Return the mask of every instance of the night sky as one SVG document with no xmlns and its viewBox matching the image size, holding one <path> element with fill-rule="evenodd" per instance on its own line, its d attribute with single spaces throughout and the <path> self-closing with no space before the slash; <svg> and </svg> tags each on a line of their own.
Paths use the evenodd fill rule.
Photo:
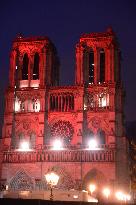
<svg viewBox="0 0 136 205">
<path fill-rule="evenodd" d="M 5 0 L 0 2 L 0 77 L 0 124 L 3 119 L 4 102 L 3 104 L 4 91 L 8 83 L 9 61 L 9 54 L 13 39 L 21 32 L 25 37 L 36 36 L 48 36 L 54 43 L 57 48 L 60 59 L 61 65 L 60 71 L 61 75 L 60 77 L 62 85 L 74 84 L 75 51 L 75 45 L 79 39 L 80 35 L 84 33 L 97 32 L 104 32 L 110 25 L 116 33 L 119 41 L 122 52 L 122 76 L 126 91 L 125 113 L 127 121 L 131 121 L 136 120 L 136 63 L 136 1 L 134 0 L 68 0 L 37 0 L 39 1 L 31 0 L 8 0 L 10 1 Z"/>
</svg>

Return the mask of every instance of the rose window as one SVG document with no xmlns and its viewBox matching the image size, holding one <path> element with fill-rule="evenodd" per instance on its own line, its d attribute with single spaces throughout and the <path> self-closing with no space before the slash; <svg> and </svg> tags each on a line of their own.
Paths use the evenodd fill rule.
<svg viewBox="0 0 136 205">
<path fill-rule="evenodd" d="M 59 120 L 59 121 L 52 125 L 51 128 L 51 136 L 54 138 L 58 138 L 62 139 L 65 144 L 69 144 L 72 139 L 74 131 L 74 130 L 70 122 L 69 121 L 65 121 Z"/>
</svg>

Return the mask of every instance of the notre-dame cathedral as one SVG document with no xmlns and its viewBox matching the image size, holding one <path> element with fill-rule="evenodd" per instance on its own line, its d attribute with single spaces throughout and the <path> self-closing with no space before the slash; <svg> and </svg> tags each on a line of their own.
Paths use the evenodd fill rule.
<svg viewBox="0 0 136 205">
<path fill-rule="evenodd" d="M 14 40 L 10 54 L 9 84 L 5 93 L 5 105 L 4 120 L 1 143 L 0 147 L 1 151 L 0 158 L 0 179 L 2 184 L 8 185 L 9 190 L 41 190 L 46 188 L 45 174 L 53 169 L 60 177 L 57 187 L 61 189 L 78 189 L 82 188 L 87 190 L 90 182 L 96 183 L 97 187 L 108 186 L 113 190 L 117 187 L 128 188 L 129 184 L 128 169 L 127 142 L 123 125 L 124 117 L 123 111 L 124 103 L 124 90 L 121 78 L 121 54 L 118 41 L 115 34 L 111 28 L 104 32 L 83 34 L 76 45 L 75 50 L 76 57 L 75 76 L 75 83 L 71 86 L 59 86 L 59 73 L 60 61 L 55 46 L 48 37 L 36 37 L 26 38 L 20 35 Z M 53 144 L 55 140 L 60 140 L 62 146 L 60 150 L 53 149 Z M 29 143 L 29 150 L 21 150 L 20 147 L 23 142 Z M 92 146 L 88 143 L 92 142 Z"/>
</svg>

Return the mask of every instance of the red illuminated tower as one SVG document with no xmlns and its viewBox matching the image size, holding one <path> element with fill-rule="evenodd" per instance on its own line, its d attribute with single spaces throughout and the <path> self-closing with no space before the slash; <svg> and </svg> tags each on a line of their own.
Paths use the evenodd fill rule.
<svg viewBox="0 0 136 205">
<path fill-rule="evenodd" d="M 124 131 L 123 122 L 123 114 L 124 92 L 120 75 L 120 49 L 115 35 L 111 28 L 102 33 L 92 33 L 82 35 L 76 46 L 76 60 L 75 83 L 73 86 L 58 86 L 59 82 L 59 61 L 55 47 L 48 38 L 24 38 L 20 36 L 13 42 L 10 58 L 10 79 L 9 86 L 6 92 L 5 101 L 5 109 L 3 130 L 2 145 L 1 182 L 9 185 L 9 189 L 14 190 L 41 190 L 47 187 L 44 176 L 49 170 L 54 170 L 60 177 L 58 188 L 63 190 L 72 188 L 77 189 L 83 188 L 88 189 L 89 183 L 94 182 L 100 187 L 107 185 L 114 190 L 115 187 L 122 187 L 127 188 L 129 183 L 127 156 L 127 143 Z M 53 149 L 53 144 L 55 140 L 60 140 L 62 144 L 63 149 L 57 151 Z M 24 142 L 29 144 L 30 151 L 24 152 L 20 147 Z"/>
<path fill-rule="evenodd" d="M 58 85 L 59 79 L 59 63 L 55 47 L 48 38 L 44 37 L 34 38 L 23 38 L 20 36 L 14 41 L 10 56 L 10 74 L 9 87 L 6 92 L 5 107 L 5 113 L 3 133 L 3 143 L 10 146 L 18 146 L 19 141 L 23 138 L 28 141 L 31 141 L 31 147 L 39 144 L 43 144 L 45 139 L 44 131 L 46 126 L 44 122 L 47 120 L 47 113 L 46 111 L 48 102 L 47 95 L 49 86 L 53 86 Z"/>
</svg>

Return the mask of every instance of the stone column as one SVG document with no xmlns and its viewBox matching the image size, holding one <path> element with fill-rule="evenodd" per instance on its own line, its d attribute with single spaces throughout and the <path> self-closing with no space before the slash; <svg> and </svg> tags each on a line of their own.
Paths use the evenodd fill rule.
<svg viewBox="0 0 136 205">
<path fill-rule="evenodd" d="M 105 82 L 109 82 L 111 80 L 110 77 L 110 49 L 108 48 L 106 48 L 105 53 Z"/>
<path fill-rule="evenodd" d="M 100 62 L 99 57 L 99 52 L 97 48 L 95 46 L 94 51 L 94 82 L 96 85 L 99 81 L 99 77 L 100 79 L 99 75 L 100 71 L 99 66 Z"/>
<path fill-rule="evenodd" d="M 79 43 L 76 47 L 76 65 L 75 80 L 75 84 L 79 85 L 82 84 L 83 84 L 83 79 L 84 81 L 83 76 L 83 53 L 84 49 Z"/>
<path fill-rule="evenodd" d="M 115 70 L 114 69 L 115 67 L 114 62 L 115 64 L 114 59 L 114 46 L 112 45 L 110 50 L 111 52 L 111 58 L 110 56 L 111 63 L 111 67 L 110 72 L 111 70 L 110 77 L 112 82 L 116 81 L 115 80 L 115 78 L 114 74 Z"/>
<path fill-rule="evenodd" d="M 47 60 L 46 55 L 46 49 L 44 49 L 44 51 L 40 53 L 39 54 L 40 59 L 39 64 L 39 74 L 40 86 L 42 89 L 45 85 L 46 71 L 46 58 Z"/>
<path fill-rule="evenodd" d="M 28 58 L 29 58 L 28 67 L 28 87 L 30 87 L 31 75 L 31 63 L 32 65 L 31 59 L 31 55 L 29 53 Z"/>
<path fill-rule="evenodd" d="M 53 81 L 52 76 L 52 71 L 53 73 L 52 68 L 52 54 L 51 50 L 48 49 L 47 53 L 46 54 L 47 58 L 46 65 L 46 83 L 47 85 L 51 85 L 52 83 L 52 79 Z"/>
<path fill-rule="evenodd" d="M 14 87 L 15 83 L 15 77 L 14 73 L 15 75 L 16 63 L 16 51 L 14 50 L 12 50 L 10 54 L 10 69 L 9 80 L 10 78 L 9 82 L 11 87 Z"/>
<path fill-rule="evenodd" d="M 28 73 L 28 83 L 29 81 L 28 85 L 31 86 L 31 80 L 33 80 L 33 75 L 34 61 L 34 56 L 32 55 L 29 56 L 29 60 Z"/>
</svg>

